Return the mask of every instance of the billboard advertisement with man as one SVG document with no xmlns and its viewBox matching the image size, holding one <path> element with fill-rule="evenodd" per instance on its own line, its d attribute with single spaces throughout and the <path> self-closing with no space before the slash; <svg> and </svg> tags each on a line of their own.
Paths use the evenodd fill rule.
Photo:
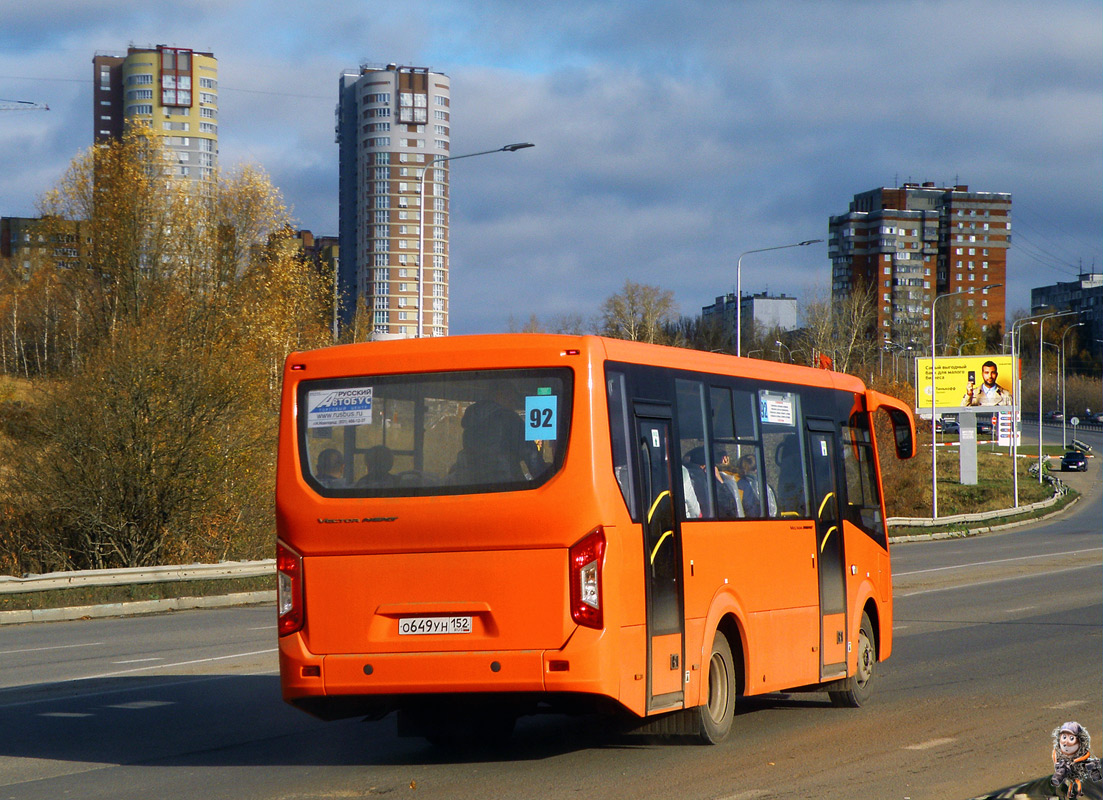
<svg viewBox="0 0 1103 800">
<path fill-rule="evenodd" d="M 1011 381 L 1012 375 L 1013 358 L 1009 355 L 980 355 L 976 356 L 940 356 L 935 359 L 936 369 L 934 384 L 936 394 L 934 406 L 939 409 L 974 409 L 989 408 L 993 411 L 1008 411 L 1015 403 Z M 916 362 L 917 372 L 917 410 L 930 410 L 932 406 L 931 358 L 917 358 Z"/>
</svg>

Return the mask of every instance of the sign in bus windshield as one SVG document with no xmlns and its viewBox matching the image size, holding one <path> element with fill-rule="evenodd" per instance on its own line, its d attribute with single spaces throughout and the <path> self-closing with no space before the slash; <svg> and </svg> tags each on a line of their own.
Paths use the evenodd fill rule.
<svg viewBox="0 0 1103 800">
<path fill-rule="evenodd" d="M 306 413 L 299 417 L 303 473 L 321 493 L 339 496 L 392 496 L 516 490 L 540 486 L 559 468 L 566 448 L 572 390 L 571 373 L 566 370 L 533 370 L 529 369 L 364 377 L 303 382 L 300 402 Z"/>
</svg>

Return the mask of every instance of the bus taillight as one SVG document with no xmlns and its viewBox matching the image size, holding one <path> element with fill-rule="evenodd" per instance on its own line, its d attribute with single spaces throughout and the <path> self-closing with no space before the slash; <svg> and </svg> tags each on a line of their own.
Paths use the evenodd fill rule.
<svg viewBox="0 0 1103 800">
<path fill-rule="evenodd" d="M 570 603 L 572 619 L 578 624 L 597 629 L 603 628 L 602 595 L 601 579 L 606 540 L 602 528 L 598 527 L 570 548 Z"/>
<path fill-rule="evenodd" d="M 304 623 L 304 613 L 302 579 L 302 557 L 281 542 L 277 542 L 277 554 L 276 558 L 277 580 L 278 635 L 283 636 L 293 633 L 301 629 Z"/>
</svg>

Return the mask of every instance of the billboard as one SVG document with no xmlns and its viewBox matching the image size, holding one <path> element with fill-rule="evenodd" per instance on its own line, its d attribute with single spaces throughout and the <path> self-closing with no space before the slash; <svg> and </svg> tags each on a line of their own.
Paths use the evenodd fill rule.
<svg viewBox="0 0 1103 800">
<path fill-rule="evenodd" d="M 993 411 L 1006 410 L 1017 403 L 1013 396 L 1012 375 L 1013 357 L 1009 355 L 977 355 L 973 356 L 940 356 L 936 358 L 935 390 L 937 394 L 934 405 L 939 410 L 972 409 L 989 408 Z M 930 411 L 932 407 L 932 389 L 931 358 L 916 358 L 917 388 L 916 409 Z"/>
</svg>

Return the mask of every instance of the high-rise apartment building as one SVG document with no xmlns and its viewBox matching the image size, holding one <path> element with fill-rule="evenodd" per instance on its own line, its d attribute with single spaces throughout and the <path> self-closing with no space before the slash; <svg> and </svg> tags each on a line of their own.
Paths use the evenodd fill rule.
<svg viewBox="0 0 1103 800">
<path fill-rule="evenodd" d="M 738 315 L 735 295 L 731 293 L 716 298 L 715 303 L 702 308 L 702 318 L 704 322 L 720 326 L 726 333 L 734 348 L 736 340 L 736 320 L 740 321 L 743 327 L 742 340 L 745 344 L 770 331 L 787 332 L 796 329 L 798 325 L 798 312 L 797 299 L 783 293 L 779 296 L 763 293 L 744 294 L 740 300 L 740 309 Z"/>
<path fill-rule="evenodd" d="M 217 161 L 218 147 L 218 86 L 217 61 L 212 54 L 182 48 L 159 45 L 154 48 L 129 48 L 125 56 L 98 54 L 93 58 L 94 76 L 94 142 L 99 143 L 121 138 L 126 127 L 137 122 L 145 123 L 160 136 L 170 162 L 171 172 L 180 177 L 200 181 L 212 180 Z"/>
<path fill-rule="evenodd" d="M 342 327 L 354 324 L 376 336 L 443 336 L 449 333 L 449 172 L 446 164 L 450 149 L 450 81 L 447 76 L 419 67 L 392 66 L 366 67 L 341 75 L 336 118 L 336 139 L 339 145 L 339 234 L 341 258 L 338 273 Z"/>
<path fill-rule="evenodd" d="M 1083 339 L 1089 342 L 1103 341 L 1103 273 L 1095 272 L 1082 272 L 1075 281 L 1060 282 L 1031 289 L 1031 314 L 1040 314 L 1050 310 L 1059 312 L 1068 311 L 1076 311 L 1080 316 L 1066 318 L 1060 321 L 1070 324 L 1080 322 L 1088 326 L 1083 332 Z"/>
<path fill-rule="evenodd" d="M 1007 253 L 1011 240 L 1011 194 L 970 191 L 968 186 L 938 187 L 933 183 L 906 183 L 900 188 L 880 188 L 855 195 L 846 214 L 830 217 L 829 257 L 832 263 L 832 295 L 836 300 L 858 290 L 871 290 L 876 300 L 876 338 L 899 341 L 929 341 L 932 298 L 973 288 L 977 291 L 959 294 L 938 304 L 939 329 L 944 318 L 949 333 L 971 318 L 982 330 L 1005 321 L 1005 294 Z M 996 288 L 979 289 L 988 284 L 1002 284 Z"/>
</svg>

